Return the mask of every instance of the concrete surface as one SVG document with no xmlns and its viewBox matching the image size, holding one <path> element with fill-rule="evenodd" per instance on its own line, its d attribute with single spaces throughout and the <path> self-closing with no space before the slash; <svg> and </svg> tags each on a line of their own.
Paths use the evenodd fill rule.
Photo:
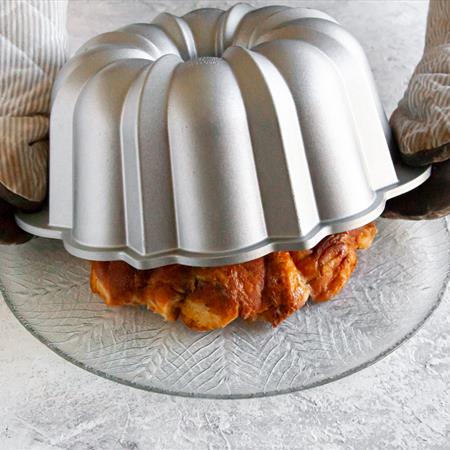
<svg viewBox="0 0 450 450">
<path fill-rule="evenodd" d="M 55 355 L 26 332 L 8 310 L 4 302 L 0 300 L 0 449 L 127 449 L 318 448 L 323 449 L 346 448 L 362 449 L 366 448 L 443 449 L 450 447 L 450 297 L 447 293 L 443 303 L 419 333 L 390 356 L 370 368 L 332 384 L 301 393 L 266 399 L 229 401 L 194 400 L 146 393 L 101 379 L 74 366 Z M 419 1 L 386 2 L 368 1 L 310 1 L 286 3 L 316 7 L 333 15 L 352 31 L 363 45 L 371 62 L 382 99 L 388 113 L 393 110 L 422 51 L 427 4 Z M 229 6 L 232 2 L 202 2 L 98 1 L 72 0 L 69 9 L 69 28 L 72 50 L 88 37 L 130 22 L 150 20 L 156 13 L 165 9 L 182 13 L 192 8 L 206 5 Z"/>
</svg>

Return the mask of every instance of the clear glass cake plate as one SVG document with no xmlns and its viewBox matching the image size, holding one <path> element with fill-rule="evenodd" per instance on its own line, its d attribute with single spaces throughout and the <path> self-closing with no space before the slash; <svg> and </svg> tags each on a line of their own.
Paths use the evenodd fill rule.
<svg viewBox="0 0 450 450">
<path fill-rule="evenodd" d="M 419 222 L 377 220 L 379 232 L 372 248 L 359 253 L 359 263 L 349 283 L 337 298 L 325 304 L 309 304 L 275 329 L 263 322 L 249 323 L 237 320 L 225 329 L 207 333 L 195 333 L 179 323 L 170 323 L 142 308 L 106 308 L 101 299 L 91 294 L 89 286 L 89 263 L 69 255 L 59 241 L 38 238 L 21 246 L 1 247 L 0 288 L 5 300 L 16 317 L 33 335 L 58 354 L 75 364 L 102 377 L 148 391 L 192 397 L 221 398 L 259 397 L 298 391 L 330 382 L 363 369 L 391 352 L 415 332 L 436 308 L 448 287 L 450 268 L 450 243 L 448 223 L 445 219 Z"/>
</svg>

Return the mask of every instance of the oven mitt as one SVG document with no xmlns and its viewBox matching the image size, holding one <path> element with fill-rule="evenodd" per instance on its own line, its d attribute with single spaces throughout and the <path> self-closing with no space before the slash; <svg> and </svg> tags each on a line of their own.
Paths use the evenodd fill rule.
<svg viewBox="0 0 450 450">
<path fill-rule="evenodd" d="M 14 209 L 36 210 L 47 194 L 47 180 L 49 105 L 52 85 L 55 77 L 66 58 L 66 20 L 67 0 L 23 0 L 19 1 L 0 1 L 0 180 L 0 242 L 6 243 L 21 242 L 28 236 L 16 226 L 14 219 Z"/>
<path fill-rule="evenodd" d="M 389 121 L 397 141 L 402 159 L 407 164 L 417 166 L 433 164 L 431 176 L 427 181 L 416 189 L 401 196 L 388 201 L 383 216 L 391 218 L 430 219 L 444 216 L 450 213 L 450 46 L 450 0 L 431 0 L 428 14 L 424 54 L 413 74 L 403 98 Z"/>
</svg>

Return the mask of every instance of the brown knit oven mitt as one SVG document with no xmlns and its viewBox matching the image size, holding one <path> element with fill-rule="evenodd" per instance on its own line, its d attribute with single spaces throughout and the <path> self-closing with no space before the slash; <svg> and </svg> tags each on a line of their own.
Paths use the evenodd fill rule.
<svg viewBox="0 0 450 450">
<path fill-rule="evenodd" d="M 64 62 L 66 54 L 66 0 L 25 0 L 21 1 L 0 1 L 0 176 L 0 243 L 18 243 L 27 239 L 28 235 L 18 228 L 14 219 L 14 213 L 17 208 L 25 210 L 36 210 L 45 198 L 47 191 L 47 178 L 49 106 L 52 85 L 56 74 Z"/>
<path fill-rule="evenodd" d="M 409 165 L 420 166 L 433 163 L 431 177 L 417 189 L 388 201 L 383 216 L 391 218 L 428 219 L 446 216 L 450 211 L 450 40 L 450 0 L 430 0 L 424 54 L 414 72 L 404 96 L 390 119 L 390 123 L 399 146 L 402 159 Z"/>
</svg>

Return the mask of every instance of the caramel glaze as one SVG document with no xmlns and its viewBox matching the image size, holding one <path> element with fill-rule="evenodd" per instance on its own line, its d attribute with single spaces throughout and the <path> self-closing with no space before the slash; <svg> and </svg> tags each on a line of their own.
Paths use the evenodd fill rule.
<svg viewBox="0 0 450 450">
<path fill-rule="evenodd" d="M 143 305 L 171 322 L 180 318 L 190 329 L 205 331 L 223 327 L 239 317 L 248 320 L 263 319 L 276 326 L 293 313 L 303 307 L 310 296 L 313 302 L 327 301 L 336 295 L 349 279 L 357 263 L 357 249 L 369 248 L 377 232 L 374 222 L 354 230 L 328 236 L 310 250 L 286 252 L 275 252 L 258 259 L 244 263 L 219 267 L 202 268 L 177 265 L 172 265 L 150 270 L 138 270 L 121 261 L 107 262 L 91 262 L 91 291 L 100 295 L 108 306 Z"/>
</svg>

